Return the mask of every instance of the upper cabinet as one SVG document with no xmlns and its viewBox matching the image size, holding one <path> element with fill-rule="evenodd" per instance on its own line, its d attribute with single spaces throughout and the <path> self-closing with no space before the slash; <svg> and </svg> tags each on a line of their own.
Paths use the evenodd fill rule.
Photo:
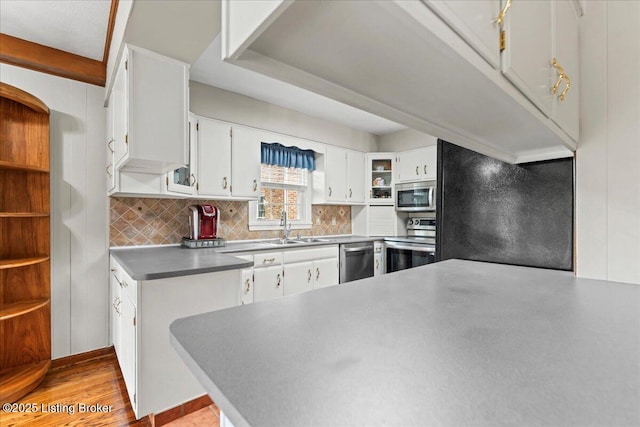
<svg viewBox="0 0 640 427">
<path fill-rule="evenodd" d="M 227 123 L 201 117 L 197 118 L 197 150 L 198 154 L 197 169 L 197 182 L 196 187 L 198 196 L 214 196 L 227 197 L 231 195 L 231 125 Z"/>
<path fill-rule="evenodd" d="M 577 71 L 573 67 L 577 52 L 577 21 L 573 2 L 490 0 L 454 1 L 401 1 L 367 2 L 358 1 L 320 2 L 263 0 L 260 8 L 247 19 L 245 10 L 229 0 L 223 0 L 222 56 L 229 62 L 305 88 L 415 129 L 502 160 L 516 163 L 571 156 L 577 141 Z M 562 101 L 558 98 L 570 83 L 571 88 Z M 350 25 L 334 25 L 338 18 Z"/>
<path fill-rule="evenodd" d="M 437 145 L 397 153 L 396 160 L 398 174 L 397 176 L 398 182 L 408 182 L 434 180 L 437 178 Z"/>
<path fill-rule="evenodd" d="M 261 153 L 262 131 L 252 128 L 240 126 L 233 126 L 232 131 L 231 172 L 232 182 L 232 195 L 239 197 L 258 198 L 260 194 Z"/>
<path fill-rule="evenodd" d="M 164 173 L 189 163 L 188 140 L 188 65 L 147 50 L 128 45 L 124 49 L 122 60 L 117 70 L 109 102 L 111 123 L 106 125 L 113 128 L 114 165 L 118 170 L 149 173 Z"/>
<path fill-rule="evenodd" d="M 323 160 L 316 163 L 316 170 L 313 174 L 313 204 L 364 204 L 365 198 L 364 172 L 365 166 L 364 153 L 333 146 L 327 145 Z"/>
</svg>

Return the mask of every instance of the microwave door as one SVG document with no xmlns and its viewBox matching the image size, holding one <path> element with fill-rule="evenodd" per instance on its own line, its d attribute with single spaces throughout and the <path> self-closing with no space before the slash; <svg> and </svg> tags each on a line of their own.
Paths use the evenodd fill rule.
<svg viewBox="0 0 640 427">
<path fill-rule="evenodd" d="M 430 188 L 425 188 L 421 189 L 400 190 L 397 194 L 397 208 L 401 210 L 425 210 L 429 208 L 430 202 Z"/>
</svg>

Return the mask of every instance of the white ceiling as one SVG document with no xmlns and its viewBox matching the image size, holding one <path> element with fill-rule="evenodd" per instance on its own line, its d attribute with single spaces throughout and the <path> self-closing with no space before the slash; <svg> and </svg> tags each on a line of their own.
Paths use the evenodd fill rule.
<svg viewBox="0 0 640 427">
<path fill-rule="evenodd" d="M 0 32 L 8 35 L 96 60 L 102 61 L 104 52 L 111 0 L 67 0 L 63 1 L 39 0 L 0 0 Z"/>
<path fill-rule="evenodd" d="M 399 124 L 298 87 L 222 61 L 220 35 L 218 35 L 197 61 L 190 67 L 190 79 L 199 82 L 241 94 L 313 116 L 378 135 L 390 133 L 407 128 Z"/>
</svg>

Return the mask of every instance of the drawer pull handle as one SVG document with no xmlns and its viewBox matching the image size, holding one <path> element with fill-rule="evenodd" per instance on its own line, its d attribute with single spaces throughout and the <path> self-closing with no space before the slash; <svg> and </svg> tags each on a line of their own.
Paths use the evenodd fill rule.
<svg viewBox="0 0 640 427">
<path fill-rule="evenodd" d="M 112 145 L 114 141 L 114 139 L 111 139 L 107 144 L 108 148 L 112 154 L 113 153 L 115 152 L 115 150 L 114 150 Z"/>
<path fill-rule="evenodd" d="M 253 191 L 255 192 L 257 189 L 257 180 L 254 179 L 253 182 Z"/>
<path fill-rule="evenodd" d="M 223 177 L 223 189 L 226 189 L 228 185 L 227 178 L 228 177 Z"/>
<path fill-rule="evenodd" d="M 419 175 L 419 166 L 416 166 L 416 175 Z"/>
<path fill-rule="evenodd" d="M 380 264 L 379 266 L 379 260 L 376 260 L 376 269 L 379 269 Z"/>
<path fill-rule="evenodd" d="M 320 272 L 319 268 L 316 268 L 316 280 L 318 280 L 320 276 Z"/>
<path fill-rule="evenodd" d="M 281 275 L 279 274 L 278 273 L 277 278 L 276 287 L 279 288 L 281 284 Z"/>
<path fill-rule="evenodd" d="M 112 166 L 112 164 L 108 164 L 106 168 L 106 172 L 110 178 L 111 177 L 113 176 L 113 175 L 111 171 L 110 170 Z"/>
<path fill-rule="evenodd" d="M 499 14 L 492 22 L 496 23 L 500 26 L 502 27 L 504 19 L 505 16 L 512 3 L 512 0 L 507 0 L 507 1 L 504 7 Z"/>
<path fill-rule="evenodd" d="M 189 179 L 190 185 L 191 187 L 195 186 L 195 185 L 197 181 L 195 176 L 193 175 L 195 174 L 191 174 Z"/>
<path fill-rule="evenodd" d="M 308 284 L 311 281 L 312 275 L 311 269 L 309 269 L 308 272 Z"/>
<path fill-rule="evenodd" d="M 121 301 L 119 297 L 115 297 L 117 298 L 114 301 L 113 306 L 117 314 L 119 315 L 121 314 L 119 308 L 120 303 L 121 305 Z"/>
<path fill-rule="evenodd" d="M 246 287 L 245 292 L 246 293 L 250 292 L 251 287 L 250 283 L 250 279 L 247 279 L 245 283 Z"/>
<path fill-rule="evenodd" d="M 332 194 L 332 188 L 330 187 L 328 188 L 329 194 L 330 197 Z"/>
<path fill-rule="evenodd" d="M 423 170 L 424 168 L 424 173 L 426 176 L 427 172 L 427 167 L 425 164 Z"/>
<path fill-rule="evenodd" d="M 263 259 L 263 264 L 269 263 L 273 263 L 275 260 L 275 258 L 273 258 L 265 259 L 267 258 Z"/>
</svg>

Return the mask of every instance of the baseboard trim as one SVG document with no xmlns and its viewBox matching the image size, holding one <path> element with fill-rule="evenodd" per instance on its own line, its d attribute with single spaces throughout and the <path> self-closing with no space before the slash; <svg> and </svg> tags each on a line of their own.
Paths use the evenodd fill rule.
<svg viewBox="0 0 640 427">
<path fill-rule="evenodd" d="M 52 360 L 51 364 L 50 369 L 54 369 L 69 366 L 78 363 L 93 359 L 110 355 L 115 353 L 114 346 L 107 347 L 68 356 Z"/>
</svg>

